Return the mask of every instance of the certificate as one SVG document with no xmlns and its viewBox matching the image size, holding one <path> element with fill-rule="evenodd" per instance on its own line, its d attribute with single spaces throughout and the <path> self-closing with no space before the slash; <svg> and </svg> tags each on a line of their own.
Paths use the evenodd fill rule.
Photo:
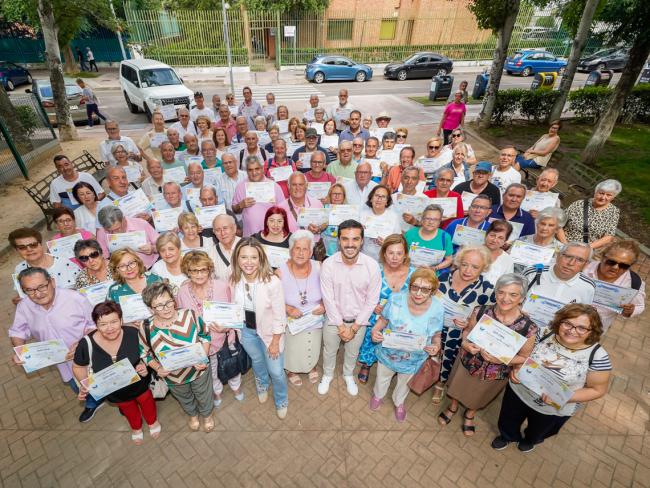
<svg viewBox="0 0 650 488">
<path fill-rule="evenodd" d="M 342 222 L 350 219 L 358 221 L 360 220 L 360 213 L 358 205 L 331 205 L 330 208 L 329 221 L 329 225 L 334 226 L 339 226 Z"/>
<path fill-rule="evenodd" d="M 428 204 L 435 204 L 440 206 L 443 210 L 443 219 L 447 219 L 451 218 L 462 217 L 462 215 L 457 215 L 457 197 L 447 197 L 445 198 L 433 198 L 429 199 Z"/>
<path fill-rule="evenodd" d="M 452 191 L 457 185 L 458 185 L 465 182 L 466 181 L 463 175 L 459 175 L 461 176 L 455 176 L 451 186 Z"/>
<path fill-rule="evenodd" d="M 94 306 L 106 300 L 107 298 L 108 290 L 114 282 L 113 279 L 109 281 L 102 282 L 86 287 L 80 288 L 78 291 L 87 298 L 90 303 Z"/>
<path fill-rule="evenodd" d="M 169 205 L 165 199 L 163 193 L 157 193 L 153 195 L 151 199 L 151 203 L 154 209 L 162 209 L 169 208 Z"/>
<path fill-rule="evenodd" d="M 299 154 L 299 160 L 302 164 L 302 169 L 310 169 L 311 167 L 311 158 L 313 153 L 311 152 L 303 152 Z"/>
<path fill-rule="evenodd" d="M 208 359 L 203 344 L 199 342 L 196 342 L 190 345 L 158 352 L 157 357 L 164 368 L 168 371 L 173 371 L 194 366 L 198 364 L 208 364 Z"/>
<path fill-rule="evenodd" d="M 319 226 L 323 224 L 327 224 L 329 220 L 329 209 L 325 208 L 303 208 L 298 209 L 298 215 L 297 224 L 302 228 L 307 228 L 310 224 L 314 224 Z"/>
<path fill-rule="evenodd" d="M 464 191 L 463 191 L 461 195 L 462 202 L 464 211 L 469 211 L 469 209 L 473 201 L 478 195 L 475 194 L 470 192 Z"/>
<path fill-rule="evenodd" d="M 277 182 L 283 181 L 287 181 L 294 171 L 292 165 L 287 165 L 289 166 L 284 166 L 271 168 L 269 172 L 273 180 Z"/>
<path fill-rule="evenodd" d="M 207 185 L 211 185 L 217 187 L 219 179 L 223 173 L 221 166 L 216 168 L 204 169 L 204 183 Z"/>
<path fill-rule="evenodd" d="M 183 207 L 179 207 L 177 208 L 171 208 L 160 210 L 156 210 L 152 212 L 153 220 L 156 231 L 163 232 L 170 231 L 178 228 L 178 218 L 181 213 L 183 213 Z"/>
<path fill-rule="evenodd" d="M 162 143 L 168 140 L 166 133 L 164 131 L 163 133 L 155 132 L 154 134 L 149 137 L 150 141 L 150 146 L 153 148 L 159 148 Z M 171 117 L 174 118 L 176 117 Z"/>
<path fill-rule="evenodd" d="M 523 224 L 521 223 L 509 221 L 510 224 L 512 225 L 513 229 L 509 238 L 510 243 L 511 242 L 515 241 L 520 238 L 522 230 L 523 230 Z"/>
<path fill-rule="evenodd" d="M 614 311 L 620 314 L 622 311 L 622 305 L 629 304 L 633 298 L 637 295 L 638 290 L 619 286 L 599 280 L 594 280 L 596 285 L 595 295 L 593 301 L 596 304 Z"/>
<path fill-rule="evenodd" d="M 74 246 L 77 241 L 82 239 L 80 232 L 72 235 L 52 240 L 47 242 L 47 246 L 51 254 L 63 259 L 70 259 L 75 257 L 74 250 Z"/>
<path fill-rule="evenodd" d="M 125 172 L 127 177 L 127 181 L 130 183 L 139 181 L 142 174 L 140 166 L 132 165 L 122 166 Z"/>
<path fill-rule="evenodd" d="M 528 296 L 522 308 L 523 311 L 528 314 L 532 321 L 539 326 L 544 327 L 548 325 L 557 311 L 566 305 L 562 302 L 531 293 Z"/>
<path fill-rule="evenodd" d="M 365 159 L 364 162 L 370 164 L 372 173 L 372 177 L 381 177 L 382 175 L 381 162 L 379 159 Z"/>
<path fill-rule="evenodd" d="M 390 219 L 387 219 L 382 216 L 370 215 L 367 218 L 364 224 L 365 230 L 365 236 L 369 238 L 384 238 L 396 232 L 395 231 L 393 223 Z"/>
<path fill-rule="evenodd" d="M 61 363 L 66 361 L 66 357 L 69 349 L 65 344 L 62 339 L 53 339 L 40 342 L 29 343 L 19 346 L 15 346 L 13 349 L 21 361 L 24 361 L 23 367 L 26 372 L 29 373 L 48 366 Z"/>
<path fill-rule="evenodd" d="M 188 164 L 195 163 L 201 165 L 203 161 L 203 157 L 201 156 L 191 156 L 187 155 L 184 160 L 186 167 L 190 165 Z"/>
<path fill-rule="evenodd" d="M 334 114 L 334 118 L 336 121 L 338 126 L 339 121 L 348 120 L 352 111 L 352 109 L 347 108 L 343 108 L 337 107 Z"/>
<path fill-rule="evenodd" d="M 304 142 L 289 142 L 291 141 L 287 142 L 287 157 L 290 158 L 292 157 L 293 153 L 297 150 L 301 148 L 305 145 Z"/>
<path fill-rule="evenodd" d="M 398 165 L 400 161 L 399 158 L 399 152 L 395 150 L 382 150 L 379 156 L 380 160 L 386 163 L 390 166 Z"/>
<path fill-rule="evenodd" d="M 551 247 L 543 247 L 530 243 L 519 240 L 514 241 L 510 250 L 510 255 L 515 263 L 527 266 L 531 266 L 537 264 L 549 264 L 552 260 L 555 253 L 555 248 Z"/>
<path fill-rule="evenodd" d="M 283 264 L 290 258 L 289 249 L 287 248 L 282 248 L 275 246 L 263 245 L 267 258 L 271 267 L 275 268 L 279 268 Z"/>
<path fill-rule="evenodd" d="M 307 193 L 310 197 L 319 199 L 320 200 L 326 198 L 329 192 L 331 186 L 331 182 L 309 182 L 308 184 Z"/>
<path fill-rule="evenodd" d="M 143 301 L 141 294 L 132 294 L 130 295 L 123 295 L 119 297 L 119 303 L 122 309 L 123 315 L 123 322 L 126 323 L 147 319 L 151 317 L 151 313 Z"/>
<path fill-rule="evenodd" d="M 244 322 L 244 310 L 242 306 L 237 304 L 213 301 L 203 301 L 203 320 L 207 323 L 216 323 L 221 327 L 236 328 L 240 329 L 243 328 Z"/>
<path fill-rule="evenodd" d="M 236 142 L 231 142 L 230 146 L 227 147 L 226 150 L 227 153 L 232 154 L 238 157 L 241 151 L 246 148 L 246 144 L 243 142 L 238 143 Z"/>
<path fill-rule="evenodd" d="M 246 197 L 254 199 L 256 203 L 275 203 L 275 183 L 272 181 L 265 181 L 261 182 L 246 182 Z"/>
<path fill-rule="evenodd" d="M 260 146 L 264 146 L 270 142 L 271 142 L 270 136 L 269 135 L 267 131 L 251 131 L 257 134 L 258 138 L 258 143 Z"/>
<path fill-rule="evenodd" d="M 177 118 L 177 114 L 175 106 L 172 104 L 165 104 L 167 105 L 162 105 L 158 108 L 163 116 L 165 121 Z"/>
<path fill-rule="evenodd" d="M 279 120 L 275 121 L 274 125 L 277 125 L 279 129 L 280 134 L 287 133 L 288 133 L 288 126 L 289 120 L 287 119 L 282 119 L 284 120 Z"/>
<path fill-rule="evenodd" d="M 315 122 L 311 122 L 310 125 L 310 127 L 316 129 L 318 135 L 323 135 L 324 133 L 324 123 Z"/>
<path fill-rule="evenodd" d="M 184 188 L 186 200 L 190 203 L 191 207 L 201 207 L 200 196 L 201 188 L 192 187 L 188 186 Z"/>
<path fill-rule="evenodd" d="M 455 319 L 463 321 L 466 321 L 472 312 L 472 308 L 453 301 L 441 292 L 437 291 L 434 296 L 443 304 L 444 314 L 443 325 L 448 328 L 458 328 L 453 321 Z"/>
<path fill-rule="evenodd" d="M 419 166 L 423 170 L 425 174 L 431 174 L 436 172 L 443 164 L 436 158 L 423 158 L 416 161 L 416 166 Z"/>
<path fill-rule="evenodd" d="M 461 225 L 457 225 L 455 229 L 452 241 L 453 244 L 459 246 L 474 246 L 483 245 L 485 241 L 486 232 L 480 229 Z"/>
<path fill-rule="evenodd" d="M 198 220 L 202 228 L 211 228 L 214 220 L 218 215 L 226 214 L 226 209 L 224 203 L 219 205 L 210 206 L 202 207 L 197 207 L 194 209 L 194 213 Z"/>
<path fill-rule="evenodd" d="M 403 351 L 422 351 L 427 344 L 427 337 L 398 331 L 393 331 L 390 329 L 383 329 L 383 336 L 382 347 L 395 349 Z"/>
<path fill-rule="evenodd" d="M 471 331 L 468 336 L 468 340 L 497 358 L 504 364 L 509 364 L 526 342 L 527 338 L 518 333 L 485 314 L 484 314 Z"/>
<path fill-rule="evenodd" d="M 430 249 L 418 246 L 414 242 L 410 247 L 409 255 L 413 266 L 420 267 L 427 267 L 434 266 L 442 262 L 445 257 L 445 250 L 440 250 Z"/>
<path fill-rule="evenodd" d="M 18 274 L 13 272 L 12 277 L 12 278 L 14 289 L 17 293 L 21 299 L 26 298 L 27 296 L 23 291 L 18 280 Z"/>
<path fill-rule="evenodd" d="M 163 170 L 163 182 L 175 182 L 181 184 L 185 182 L 186 176 L 186 171 L 184 167 L 179 167 L 181 166 Z"/>
<path fill-rule="evenodd" d="M 112 393 L 141 380 L 140 376 L 135 370 L 128 358 L 125 358 L 102 370 L 89 375 L 87 379 L 81 380 L 81 384 L 87 388 L 89 393 L 94 399 L 98 400 Z"/>
<path fill-rule="evenodd" d="M 405 195 L 400 193 L 395 195 L 394 202 L 395 202 L 396 210 L 400 215 L 407 213 L 412 215 L 416 218 L 420 218 L 425 207 L 429 204 L 431 199 L 416 195 Z"/>
<path fill-rule="evenodd" d="M 149 213 L 152 206 L 146 195 L 142 189 L 138 189 L 138 190 L 128 193 L 124 196 L 113 200 L 112 204 L 120 209 L 126 217 L 132 217 L 141 213 Z"/>
<path fill-rule="evenodd" d="M 288 320 L 288 327 L 289 331 L 293 336 L 301 332 L 322 328 L 324 323 L 325 315 L 314 315 L 310 311 L 304 313 L 300 318 L 296 319 L 289 317 Z"/>
<path fill-rule="evenodd" d="M 375 128 L 371 130 L 370 131 L 371 136 L 373 136 L 382 141 L 383 137 L 386 132 L 395 132 L 395 130 L 391 127 L 387 127 L 383 128 Z"/>
<path fill-rule="evenodd" d="M 555 207 L 559 197 L 559 193 L 549 192 L 539 192 L 532 190 L 528 190 L 524 199 L 521 204 L 521 209 L 528 211 L 532 210 L 539 211 L 549 207 Z"/>
<path fill-rule="evenodd" d="M 116 234 L 108 234 L 108 244 L 109 252 L 112 253 L 119 249 L 128 248 L 138 251 L 139 247 L 147 244 L 147 240 L 145 231 L 141 230 L 139 231 L 135 231 Z"/>
<path fill-rule="evenodd" d="M 320 146 L 326 149 L 328 149 L 331 147 L 338 148 L 339 142 L 339 136 L 335 134 L 329 135 L 323 134 L 325 135 L 321 135 L 320 144 Z"/>
<path fill-rule="evenodd" d="M 546 394 L 551 401 L 553 406 L 558 410 L 567 403 L 574 393 L 555 373 L 534 361 L 534 360 L 528 357 L 517 374 L 519 381 L 525 386 L 533 392 L 539 395 Z"/>
<path fill-rule="evenodd" d="M 303 118 L 308 121 L 313 121 L 315 118 L 315 110 L 314 108 L 306 110 L 303 114 Z"/>
</svg>

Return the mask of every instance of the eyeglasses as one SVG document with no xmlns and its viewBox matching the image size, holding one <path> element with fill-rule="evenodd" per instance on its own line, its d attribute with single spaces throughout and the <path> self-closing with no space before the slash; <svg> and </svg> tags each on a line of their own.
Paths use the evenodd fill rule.
<svg viewBox="0 0 650 488">
<path fill-rule="evenodd" d="M 617 266 L 622 270 L 627 270 L 633 265 L 631 264 L 625 263 L 614 260 L 609 258 L 605 258 L 602 262 L 607 266 L 613 267 Z"/>
<path fill-rule="evenodd" d="M 131 261 L 131 262 L 119 265 L 118 267 L 117 265 L 117 269 L 121 271 L 126 271 L 134 269 L 139 264 L 135 261 Z"/>
<path fill-rule="evenodd" d="M 573 324 L 569 321 L 565 320 L 560 322 L 560 326 L 566 330 L 567 331 L 575 331 L 579 335 L 583 335 L 587 333 L 593 329 L 585 327 L 584 326 L 576 325 Z"/>
<path fill-rule="evenodd" d="M 428 145 L 428 149 L 432 150 L 436 150 L 440 149 L 441 146 L 440 145 L 434 146 L 430 145 L 429 147 Z"/>
<path fill-rule="evenodd" d="M 166 309 L 171 308 L 175 305 L 175 301 L 172 299 L 162 304 L 156 305 L 151 307 L 154 311 L 160 312 L 164 311 Z"/>
<path fill-rule="evenodd" d="M 584 258 L 572 255 L 566 254 L 561 254 L 562 257 L 569 262 L 574 261 L 580 264 L 585 264 L 588 260 Z"/>
<path fill-rule="evenodd" d="M 428 295 L 432 293 L 433 289 L 434 288 L 428 287 L 423 287 L 415 285 L 410 285 L 409 289 L 410 289 L 411 292 L 416 293 L 414 294 L 420 293 L 424 295 Z"/>
<path fill-rule="evenodd" d="M 94 251 L 87 255 L 82 255 L 78 256 L 78 260 L 81 262 L 87 262 L 91 259 L 96 259 L 102 254 L 98 251 Z"/>
<path fill-rule="evenodd" d="M 473 205 L 470 205 L 470 208 L 474 209 L 483 210 L 491 210 L 491 207 L 487 206 L 483 206 L 475 205 L 471 204 Z"/>
<path fill-rule="evenodd" d="M 189 273 L 193 275 L 203 275 L 208 274 L 210 270 L 207 268 L 200 268 L 196 269 L 189 269 Z"/>
<path fill-rule="evenodd" d="M 42 244 L 38 242 L 33 242 L 26 244 L 16 245 L 15 248 L 20 251 L 24 251 L 28 249 L 32 250 L 37 248 Z"/>
<path fill-rule="evenodd" d="M 29 296 L 34 296 L 37 292 L 40 293 L 44 293 L 47 291 L 50 284 L 48 281 L 46 284 L 43 284 L 35 288 L 24 288 L 22 289 L 25 294 Z"/>
<path fill-rule="evenodd" d="M 421 219 L 423 223 L 424 222 L 433 222 L 431 223 L 439 222 L 442 220 L 439 218 L 426 217 Z"/>
</svg>

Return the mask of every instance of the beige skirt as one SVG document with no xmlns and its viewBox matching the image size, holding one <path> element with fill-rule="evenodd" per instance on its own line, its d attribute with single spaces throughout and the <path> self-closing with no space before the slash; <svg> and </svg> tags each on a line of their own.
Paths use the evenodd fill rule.
<svg viewBox="0 0 650 488">
<path fill-rule="evenodd" d="M 463 365 L 460 360 L 460 356 L 458 356 L 455 362 L 447 382 L 447 395 L 452 398 L 458 401 L 464 406 L 472 410 L 478 410 L 485 407 L 498 396 L 508 383 L 508 379 L 498 380 L 484 380 L 471 375 Z"/>
<path fill-rule="evenodd" d="M 285 335 L 284 366 L 287 371 L 294 373 L 307 373 L 315 367 L 319 359 L 322 341 L 322 328 L 309 331 L 304 331 L 294 335 L 287 329 Z"/>
</svg>

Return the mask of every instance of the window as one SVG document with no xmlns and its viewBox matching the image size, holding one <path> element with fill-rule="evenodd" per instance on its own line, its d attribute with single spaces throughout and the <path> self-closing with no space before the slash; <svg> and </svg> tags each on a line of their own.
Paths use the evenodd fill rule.
<svg viewBox="0 0 650 488">
<path fill-rule="evenodd" d="M 395 38 L 397 23 L 397 19 L 382 19 L 381 24 L 379 36 L 379 40 L 394 40 Z"/>
<path fill-rule="evenodd" d="M 137 80 L 137 75 L 134 69 L 126 65 L 122 65 L 122 74 L 123 78 L 130 82 L 134 84 L 136 84 Z"/>
<path fill-rule="evenodd" d="M 353 25 L 354 21 L 353 19 L 329 19 L 328 23 L 327 40 L 352 40 Z"/>
</svg>

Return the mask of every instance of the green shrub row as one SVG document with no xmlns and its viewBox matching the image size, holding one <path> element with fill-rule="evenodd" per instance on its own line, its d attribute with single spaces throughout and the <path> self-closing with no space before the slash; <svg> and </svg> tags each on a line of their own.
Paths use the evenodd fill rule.
<svg viewBox="0 0 650 488">
<path fill-rule="evenodd" d="M 557 91 L 547 90 L 507 89 L 498 92 L 492 119 L 493 123 L 500 125 L 511 120 L 516 116 L 524 117 L 529 120 L 540 122 L 546 119 L 553 105 L 559 94 Z"/>
</svg>

